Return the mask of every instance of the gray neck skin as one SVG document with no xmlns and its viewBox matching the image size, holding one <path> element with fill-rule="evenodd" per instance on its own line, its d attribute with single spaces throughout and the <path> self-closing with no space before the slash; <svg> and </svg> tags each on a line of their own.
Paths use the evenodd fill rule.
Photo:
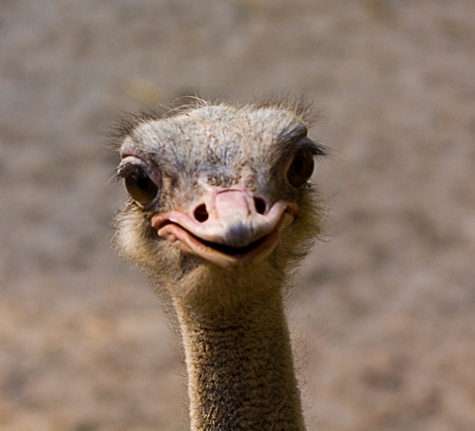
<svg viewBox="0 0 475 431">
<path fill-rule="evenodd" d="M 183 338 L 188 376 L 188 387 L 190 402 L 191 431 L 278 431 L 305 431 L 299 395 L 293 368 L 289 334 L 284 315 L 280 291 L 273 299 L 268 297 L 264 303 L 241 306 L 241 310 L 221 310 L 222 317 L 210 319 L 203 313 L 190 312 L 190 308 L 177 306 L 178 315 Z"/>
</svg>

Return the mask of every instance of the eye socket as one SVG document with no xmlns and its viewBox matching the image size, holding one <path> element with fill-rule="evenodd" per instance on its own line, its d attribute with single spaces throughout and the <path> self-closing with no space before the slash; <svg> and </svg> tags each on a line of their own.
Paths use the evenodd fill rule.
<svg viewBox="0 0 475 431">
<path fill-rule="evenodd" d="M 304 185 L 308 181 L 312 174 L 314 169 L 314 159 L 311 150 L 307 149 L 302 149 L 295 154 L 293 159 L 287 171 L 287 179 L 290 184 L 295 187 L 300 187 Z"/>
<path fill-rule="evenodd" d="M 150 177 L 141 166 L 134 164 L 128 164 L 119 170 L 119 174 L 124 180 L 125 186 L 130 196 L 137 202 L 142 205 L 147 205 L 154 201 L 160 192 L 161 184 L 161 179 L 158 175 L 159 184 L 154 181 Z"/>
</svg>

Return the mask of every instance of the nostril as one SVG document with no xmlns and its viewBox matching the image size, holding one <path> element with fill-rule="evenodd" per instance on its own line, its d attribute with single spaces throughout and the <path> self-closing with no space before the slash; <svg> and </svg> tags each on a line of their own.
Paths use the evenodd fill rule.
<svg viewBox="0 0 475 431">
<path fill-rule="evenodd" d="M 205 204 L 202 204 L 195 208 L 194 215 L 195 219 L 200 222 L 204 222 L 208 219 L 209 215 L 206 208 Z"/>
<path fill-rule="evenodd" d="M 256 211 L 260 214 L 264 214 L 266 210 L 266 205 L 265 201 L 261 198 L 254 198 L 254 203 Z"/>
</svg>

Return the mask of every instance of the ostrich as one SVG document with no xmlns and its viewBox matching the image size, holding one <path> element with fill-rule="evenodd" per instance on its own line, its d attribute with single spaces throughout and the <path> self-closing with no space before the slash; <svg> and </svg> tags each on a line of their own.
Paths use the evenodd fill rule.
<svg viewBox="0 0 475 431">
<path fill-rule="evenodd" d="M 307 127 L 315 117 L 303 102 L 286 100 L 243 104 L 199 103 L 164 116 L 136 115 L 119 126 L 117 145 L 121 159 L 116 175 L 123 180 L 129 196 L 126 205 L 116 218 L 115 246 L 122 256 L 136 263 L 145 273 L 169 310 L 182 338 L 188 382 L 190 425 L 192 431 L 282 430 L 295 431 L 305 429 L 298 386 L 294 371 L 289 333 L 285 318 L 283 301 L 290 276 L 297 263 L 304 257 L 314 237 L 322 231 L 322 212 L 317 193 L 308 181 L 314 169 L 314 157 L 324 155 L 324 148 L 307 137 Z"/>
</svg>

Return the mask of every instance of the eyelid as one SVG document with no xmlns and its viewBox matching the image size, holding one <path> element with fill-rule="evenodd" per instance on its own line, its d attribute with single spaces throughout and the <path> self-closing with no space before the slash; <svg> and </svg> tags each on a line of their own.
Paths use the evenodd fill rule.
<svg viewBox="0 0 475 431">
<path fill-rule="evenodd" d="M 143 169 L 144 171 L 156 185 L 160 188 L 162 187 L 162 172 L 158 168 L 150 166 L 149 164 L 145 162 L 141 159 L 135 156 L 127 155 L 121 160 L 117 169 L 116 173 L 119 178 L 123 178 L 123 173 L 125 173 L 130 166 L 137 166 Z"/>
<path fill-rule="evenodd" d="M 142 168 L 148 173 L 149 173 L 150 169 L 148 165 L 142 160 L 139 157 L 129 155 L 122 158 L 117 169 L 117 176 L 122 177 L 122 174 L 127 168 L 128 167 L 132 165 L 138 166 Z"/>
<path fill-rule="evenodd" d="M 327 154 L 323 146 L 316 143 L 307 136 L 308 131 L 306 125 L 300 124 L 295 127 L 289 131 L 284 132 L 279 136 L 278 140 L 280 141 L 279 145 L 283 146 L 283 154 L 289 151 L 294 152 L 304 149 L 309 149 L 314 156 L 323 156 Z"/>
<path fill-rule="evenodd" d="M 297 152 L 298 151 L 303 149 L 307 149 L 311 151 L 311 153 L 315 156 L 325 156 L 326 152 L 323 146 L 316 143 L 309 138 L 307 137 L 303 137 L 298 143 L 296 147 Z"/>
</svg>

